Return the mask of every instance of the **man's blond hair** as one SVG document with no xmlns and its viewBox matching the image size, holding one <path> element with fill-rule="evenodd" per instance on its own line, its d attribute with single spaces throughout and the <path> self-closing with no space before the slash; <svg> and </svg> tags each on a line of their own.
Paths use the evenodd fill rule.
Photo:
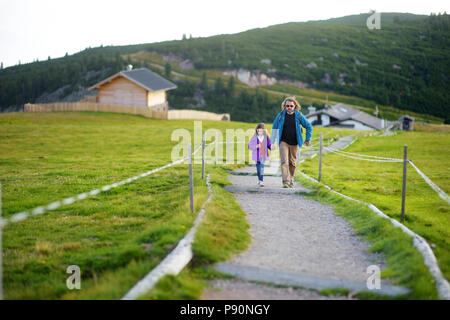
<svg viewBox="0 0 450 320">
<path fill-rule="evenodd" d="M 301 106 L 299 102 L 298 102 L 294 96 L 289 97 L 285 98 L 281 105 L 281 110 L 285 110 L 286 107 L 285 106 L 286 102 L 290 101 L 294 103 L 295 105 L 295 110 L 301 110 Z"/>
</svg>

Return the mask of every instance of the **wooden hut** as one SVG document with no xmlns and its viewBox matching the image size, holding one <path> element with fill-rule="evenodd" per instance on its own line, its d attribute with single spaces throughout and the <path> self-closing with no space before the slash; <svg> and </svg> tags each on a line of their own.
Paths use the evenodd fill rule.
<svg viewBox="0 0 450 320">
<path fill-rule="evenodd" d="M 98 93 L 97 103 L 109 105 L 134 106 L 148 108 L 159 111 L 168 111 L 167 95 L 166 91 L 178 88 L 175 84 L 167 80 L 155 73 L 145 68 L 139 69 L 122 71 L 96 84 L 88 89 L 90 91 L 97 89 Z"/>
</svg>

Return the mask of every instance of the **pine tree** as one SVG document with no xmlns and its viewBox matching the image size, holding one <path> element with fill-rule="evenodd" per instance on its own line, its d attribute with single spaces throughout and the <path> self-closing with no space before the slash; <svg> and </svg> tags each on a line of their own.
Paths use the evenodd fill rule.
<svg viewBox="0 0 450 320">
<path fill-rule="evenodd" d="M 171 77 L 171 65 L 167 62 L 165 65 L 165 77 L 168 79 L 172 78 Z"/>
<path fill-rule="evenodd" d="M 266 90 L 263 95 L 262 104 L 264 107 L 268 106 L 269 102 L 268 94 Z"/>
<path fill-rule="evenodd" d="M 206 90 L 208 89 L 208 85 L 207 81 L 206 74 L 207 73 L 203 72 L 201 81 L 200 86 L 200 87 L 202 90 Z"/>
<path fill-rule="evenodd" d="M 222 95 L 224 91 L 224 87 L 222 79 L 219 76 L 216 80 L 215 85 L 215 93 L 218 95 Z"/>
<path fill-rule="evenodd" d="M 252 99 L 251 108 L 252 111 L 258 111 L 259 107 L 258 109 L 258 101 L 257 96 L 258 98 L 257 94 L 255 94 Z"/>
<path fill-rule="evenodd" d="M 4 69 L 3 68 L 3 62 L 1 62 L 0 66 L 0 70 Z"/>
<path fill-rule="evenodd" d="M 233 97 L 235 89 L 235 85 L 234 78 L 232 75 L 229 79 L 227 87 L 227 96 L 229 97 Z"/>
</svg>

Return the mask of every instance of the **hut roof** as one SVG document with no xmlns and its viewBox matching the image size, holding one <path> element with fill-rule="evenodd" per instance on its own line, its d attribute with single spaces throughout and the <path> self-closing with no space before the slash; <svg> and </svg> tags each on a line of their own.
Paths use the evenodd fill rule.
<svg viewBox="0 0 450 320">
<path fill-rule="evenodd" d="M 381 119 L 380 119 L 362 111 L 353 108 L 341 103 L 336 104 L 336 105 L 323 109 L 317 111 L 306 115 L 306 117 L 309 117 L 320 114 L 326 114 L 334 118 L 338 119 L 338 123 L 347 120 L 354 120 L 362 123 L 368 126 L 379 130 L 383 129 L 383 125 Z"/>
<path fill-rule="evenodd" d="M 155 73 L 145 68 L 141 68 L 133 70 L 126 71 L 122 71 L 92 86 L 88 90 L 92 90 L 97 89 L 101 86 L 119 77 L 124 77 L 145 89 L 152 92 L 156 91 L 165 90 L 169 90 L 177 88 L 175 84 L 167 80 Z"/>
</svg>

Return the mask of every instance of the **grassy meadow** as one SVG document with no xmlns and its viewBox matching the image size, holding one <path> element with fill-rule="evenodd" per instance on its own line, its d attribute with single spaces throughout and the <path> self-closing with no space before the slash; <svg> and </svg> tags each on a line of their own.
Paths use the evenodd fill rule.
<svg viewBox="0 0 450 320">
<path fill-rule="evenodd" d="M 322 182 L 337 191 L 359 200 L 372 203 L 389 216 L 397 220 L 401 221 L 401 203 L 403 163 L 394 163 L 372 162 L 347 158 L 334 154 L 328 154 L 323 157 L 322 168 Z M 439 126 L 424 126 L 413 132 L 400 132 L 392 136 L 370 136 L 360 139 L 344 151 L 386 157 L 403 158 L 403 148 L 406 143 L 408 147 L 408 158 L 437 185 L 448 194 L 450 190 L 449 176 L 450 150 L 450 136 Z M 441 270 L 446 278 L 450 280 L 450 230 L 449 219 L 450 207 L 417 173 L 412 166 L 408 165 L 404 224 L 409 228 L 423 237 L 433 246 Z M 318 157 L 303 162 L 300 169 L 307 174 L 317 179 L 318 175 Z"/>
<path fill-rule="evenodd" d="M 160 171 L 149 176 L 38 216 L 31 216 L 27 220 L 7 226 L 3 231 L 4 294 L 6 299 L 119 299 L 140 279 L 159 263 L 188 231 L 208 194 L 206 183 L 201 178 L 201 164 L 194 164 L 195 214 L 191 214 L 189 207 L 188 164 L 184 163 Z M 13 113 L 0 115 L 0 181 L 2 185 L 2 212 L 5 217 L 128 178 L 171 162 L 171 150 L 178 142 L 170 140 L 174 129 L 185 128 L 194 137 L 194 120 L 170 121 L 149 119 L 139 116 L 109 113 L 81 112 L 53 112 L 49 113 Z M 214 196 L 206 208 L 206 214 L 193 242 L 194 260 L 177 276 L 165 276 L 143 299 L 199 299 L 208 279 L 224 276 L 210 269 L 212 263 L 226 260 L 247 247 L 251 240 L 245 215 L 234 196 L 221 187 L 228 184 L 227 171 L 242 165 L 232 164 L 217 166 L 208 163 L 205 172 L 210 174 Z M 323 132 L 327 144 L 328 138 L 351 135 L 361 138 L 345 151 L 401 158 L 403 143 L 409 146 L 409 158 L 445 191 L 449 193 L 448 174 L 448 136 L 442 132 L 402 132 L 390 137 L 368 136 L 360 131 L 313 128 L 313 143 L 317 145 L 318 133 Z M 401 187 L 401 164 L 374 164 L 327 154 L 324 158 L 323 181 L 343 193 L 374 204 L 390 216 L 399 219 Z M 351 202 L 334 199 L 316 188 L 315 199 L 336 205 L 350 221 L 358 220 L 354 227 L 363 231 L 376 246 L 392 232 L 400 247 L 412 257 L 403 267 L 403 276 L 398 267 L 383 274 L 411 283 L 415 293 L 405 298 L 436 298 L 433 285 L 417 250 L 413 249 L 410 240 L 388 226 L 374 219 L 374 215 Z M 409 167 L 406 209 L 406 225 L 436 245 L 435 252 L 442 270 L 449 277 L 448 207 L 413 170 Z M 202 121 L 203 129 L 216 128 L 226 137 L 225 129 L 254 129 L 257 124 L 236 122 Z M 81 290 L 68 290 L 66 285 L 68 265 L 78 265 L 81 270 Z M 301 170 L 316 178 L 317 171 L 317 157 L 301 164 Z M 403 258 L 392 248 L 386 251 L 389 265 L 401 264 Z"/>
<path fill-rule="evenodd" d="M 189 230 L 202 204 L 208 196 L 206 184 L 201 178 L 201 165 L 194 164 L 195 214 L 191 214 L 189 207 L 189 180 L 187 164 L 181 164 L 163 170 L 149 176 L 38 216 L 33 216 L 22 222 L 8 225 L 3 231 L 4 267 L 4 290 L 6 299 L 119 299 L 141 278 L 160 262 Z M 0 115 L 0 181 L 2 185 L 3 213 L 5 217 L 128 178 L 171 162 L 171 149 L 178 143 L 170 139 L 172 131 L 184 127 L 193 135 L 193 121 L 163 121 L 128 115 L 87 112 L 54 112 L 50 113 L 13 113 Z M 243 249 L 249 242 L 245 214 L 236 204 L 225 206 L 218 199 L 228 196 L 216 185 L 226 183 L 226 171 L 208 164 L 207 173 L 211 173 L 215 196 L 209 205 L 209 211 L 224 215 L 222 224 L 215 225 L 218 233 L 227 235 L 220 244 L 221 258 Z M 82 290 L 69 291 L 66 286 L 68 265 L 77 265 L 81 268 Z M 203 128 L 253 128 L 252 124 L 212 121 L 203 121 Z M 206 251 L 214 252 L 213 244 L 209 244 Z M 226 202 L 232 204 L 234 200 L 229 195 Z M 232 221 L 227 221 L 227 216 L 235 216 Z M 231 232 L 222 230 L 225 225 Z M 243 230 L 237 234 L 232 230 Z"/>
</svg>

